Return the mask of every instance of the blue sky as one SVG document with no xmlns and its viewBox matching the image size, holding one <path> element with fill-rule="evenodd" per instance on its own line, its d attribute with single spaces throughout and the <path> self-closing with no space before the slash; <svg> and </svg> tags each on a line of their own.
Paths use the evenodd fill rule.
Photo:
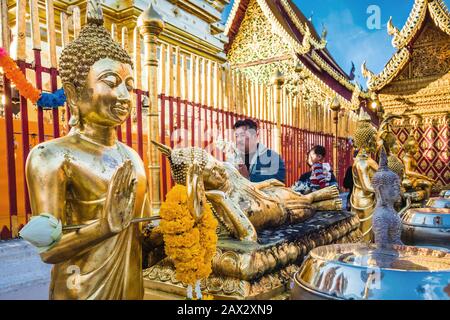
<svg viewBox="0 0 450 320">
<path fill-rule="evenodd" d="M 292 0 L 308 18 L 312 15 L 312 22 L 320 35 L 322 30 L 322 23 L 326 26 L 328 33 L 327 37 L 328 43 L 327 48 L 344 71 L 349 73 L 352 60 L 356 68 L 356 80 L 365 87 L 365 80 L 361 74 L 361 64 L 365 60 L 369 69 L 376 73 L 380 72 L 396 50 L 391 46 L 391 36 L 387 35 L 386 26 L 387 22 L 392 15 L 395 27 L 400 28 L 404 25 L 415 0 Z M 368 27 L 367 21 L 373 22 L 372 18 L 375 11 L 379 12 L 380 29 L 375 25 L 373 30 L 370 23 Z M 234 0 L 233 0 L 223 13 L 223 20 L 226 21 Z M 448 8 L 450 0 L 444 0 Z"/>
</svg>

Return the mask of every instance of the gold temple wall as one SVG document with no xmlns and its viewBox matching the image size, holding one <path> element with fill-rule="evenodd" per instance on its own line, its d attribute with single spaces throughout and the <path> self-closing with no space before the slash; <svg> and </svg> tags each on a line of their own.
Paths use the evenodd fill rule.
<svg viewBox="0 0 450 320">
<path fill-rule="evenodd" d="M 331 134 L 335 133 L 332 113 L 327 105 L 336 94 L 332 89 L 328 87 L 304 67 L 297 71 L 298 59 L 280 35 L 273 29 L 256 0 L 251 0 L 239 29 L 227 53 L 228 61 L 232 69 L 246 76 L 253 81 L 261 85 L 270 86 L 272 76 L 277 69 L 284 75 L 285 83 L 282 90 L 283 99 L 283 111 L 282 124 L 291 125 L 313 131 Z M 339 119 L 338 135 L 343 138 L 352 136 L 356 123 L 356 116 L 352 111 L 342 110 Z M 349 103 L 342 108 L 349 109 Z M 342 103 L 346 100 L 341 98 Z"/>
<path fill-rule="evenodd" d="M 416 156 L 419 172 L 437 180 L 436 188 L 439 189 L 446 185 L 450 184 L 450 48 L 450 35 L 438 28 L 428 15 L 423 26 L 417 32 L 416 38 L 409 50 L 409 59 L 400 70 L 392 70 L 388 68 L 383 72 L 390 73 L 397 72 L 393 80 L 382 87 L 377 93 L 386 113 L 392 113 L 401 115 L 402 119 L 395 122 L 394 133 L 402 146 L 409 135 L 414 135 L 419 144 L 419 152 Z M 403 147 L 399 152 L 399 158 L 403 156 Z"/>
</svg>

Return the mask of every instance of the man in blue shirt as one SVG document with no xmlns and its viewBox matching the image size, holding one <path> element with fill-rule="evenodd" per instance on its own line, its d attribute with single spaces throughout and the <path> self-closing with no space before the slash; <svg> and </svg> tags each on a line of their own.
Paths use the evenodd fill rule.
<svg viewBox="0 0 450 320">
<path fill-rule="evenodd" d="M 238 120 L 234 125 L 236 142 L 236 145 L 241 155 L 243 162 L 238 169 L 243 176 L 247 178 L 252 182 L 260 182 L 272 179 L 276 179 L 284 183 L 285 181 L 285 164 L 281 157 L 274 151 L 269 149 L 261 143 L 259 141 L 259 136 L 257 124 L 252 119 Z"/>
</svg>

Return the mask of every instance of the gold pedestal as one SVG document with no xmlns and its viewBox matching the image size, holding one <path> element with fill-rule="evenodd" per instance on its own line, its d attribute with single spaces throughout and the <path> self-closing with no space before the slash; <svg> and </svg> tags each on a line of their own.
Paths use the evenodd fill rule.
<svg viewBox="0 0 450 320">
<path fill-rule="evenodd" d="M 219 239 L 217 252 L 213 260 L 213 273 L 208 278 L 201 281 L 201 288 L 204 294 L 212 295 L 216 300 L 251 300 L 284 299 L 288 298 L 288 292 L 292 277 L 298 270 L 303 259 L 313 248 L 334 243 L 352 243 L 360 241 L 359 221 L 358 217 L 348 212 L 337 211 L 333 212 L 320 212 L 306 222 L 291 226 L 286 226 L 273 230 L 264 230 L 259 233 L 259 243 L 240 241 L 233 239 Z M 171 261 L 167 258 L 143 272 L 144 277 L 145 299 L 157 300 L 162 299 L 186 299 L 186 286 L 175 278 L 175 270 Z"/>
</svg>

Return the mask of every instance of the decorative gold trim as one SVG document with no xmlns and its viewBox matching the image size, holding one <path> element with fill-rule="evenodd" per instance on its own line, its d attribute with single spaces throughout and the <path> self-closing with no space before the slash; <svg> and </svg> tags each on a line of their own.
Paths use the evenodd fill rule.
<svg viewBox="0 0 450 320">
<path fill-rule="evenodd" d="M 300 20 L 298 18 L 290 4 L 289 4 L 287 0 L 281 0 L 281 3 L 283 7 L 284 8 L 295 25 L 300 31 L 303 35 L 309 32 L 310 31 L 308 26 L 306 25 L 304 26 Z M 314 37 L 310 37 L 310 41 L 314 48 L 320 50 L 325 48 L 327 44 L 327 43 L 326 39 L 322 38 L 320 42 L 315 39 Z"/>
<path fill-rule="evenodd" d="M 298 64 L 299 62 L 302 67 L 302 69 L 310 79 L 315 79 L 313 80 L 316 86 L 322 90 L 325 94 L 330 99 L 336 95 L 336 96 L 343 107 L 344 109 L 348 110 L 352 110 L 350 101 L 338 94 L 331 88 L 315 75 L 312 71 L 305 67 L 303 63 L 299 60 L 297 58 Z"/>
<path fill-rule="evenodd" d="M 359 109 L 361 103 L 359 98 L 361 94 L 361 88 L 359 84 L 356 84 L 355 87 L 354 91 L 353 91 L 351 100 L 350 105 L 350 110 L 355 111 Z"/>
<path fill-rule="evenodd" d="M 352 100 L 353 98 L 354 92 L 359 85 L 360 84 L 356 84 L 356 85 L 352 83 L 333 68 L 314 51 L 311 56 L 314 62 L 315 62 L 324 70 L 330 75 L 337 81 L 348 89 L 353 92 L 352 96 Z M 370 96 L 367 92 L 361 91 L 359 87 L 358 94 L 361 98 L 363 98 L 368 99 Z M 350 110 L 352 110 L 351 107 Z"/>
<path fill-rule="evenodd" d="M 391 17 L 387 25 L 387 30 L 388 34 L 393 36 L 392 45 L 399 50 L 390 60 L 379 75 L 375 75 L 367 69 L 365 63 L 362 66 L 363 77 L 368 78 L 367 83 L 367 87 L 371 90 L 376 91 L 381 89 L 396 77 L 410 59 L 410 53 L 406 47 L 416 35 L 422 27 L 428 9 L 435 24 L 446 34 L 450 35 L 450 13 L 446 6 L 442 0 L 415 0 L 413 7 L 405 24 L 400 32 L 393 24 Z"/>
<path fill-rule="evenodd" d="M 448 35 L 450 35 L 450 13 L 444 2 L 441 0 L 435 0 L 433 1 L 428 3 L 428 8 L 431 16 L 436 25 L 444 32 Z"/>
<path fill-rule="evenodd" d="M 366 62 L 363 63 L 361 68 L 362 74 L 367 80 L 367 86 L 369 90 L 374 91 L 378 91 L 386 85 L 395 78 L 398 74 L 408 62 L 411 55 L 408 49 L 405 47 L 395 54 L 393 56 L 380 74 L 376 75 L 372 72 L 366 67 Z"/>
<path fill-rule="evenodd" d="M 391 16 L 387 24 L 387 31 L 390 36 L 399 37 L 399 33 L 400 33 L 399 29 L 395 27 L 392 20 L 392 16 Z"/>
<path fill-rule="evenodd" d="M 347 79 L 339 73 L 333 68 L 322 58 L 314 51 L 311 56 L 313 61 L 317 63 L 320 67 L 326 71 L 337 81 L 348 89 L 352 91 L 355 89 L 355 85 L 353 84 Z"/>
<path fill-rule="evenodd" d="M 427 9 L 427 4 L 428 0 L 415 0 L 413 7 L 407 20 L 404 26 L 400 32 L 395 28 L 397 32 L 393 32 L 394 30 L 392 29 L 393 25 L 388 23 L 388 33 L 389 31 L 389 27 L 391 27 L 391 33 L 392 31 L 394 36 L 392 42 L 393 47 L 400 49 L 404 48 L 413 38 L 422 25 L 426 15 Z"/>
<path fill-rule="evenodd" d="M 241 0 L 235 0 L 235 1 L 231 10 L 225 26 L 224 33 L 227 36 L 229 36 L 229 32 L 234 20 L 241 2 Z"/>
<path fill-rule="evenodd" d="M 265 0 L 256 0 L 264 14 L 267 18 L 271 24 L 273 28 L 285 41 L 293 50 L 295 52 L 299 54 L 304 54 L 308 53 L 311 49 L 310 37 L 310 33 L 309 28 L 303 39 L 301 46 L 298 41 L 291 37 L 287 32 L 281 25 L 272 12 L 270 8 L 267 4 Z"/>
</svg>

